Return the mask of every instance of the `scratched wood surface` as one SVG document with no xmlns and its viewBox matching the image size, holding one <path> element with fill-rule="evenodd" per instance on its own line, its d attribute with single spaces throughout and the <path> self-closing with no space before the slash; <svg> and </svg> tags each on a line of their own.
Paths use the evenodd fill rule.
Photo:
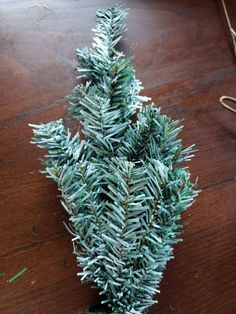
<svg viewBox="0 0 236 314">
<path fill-rule="evenodd" d="M 0 196 L 0 273 L 6 273 L 0 280 L 0 313 L 7 314 L 49 313 L 68 314 L 74 313 L 83 314 L 87 305 L 97 303 L 97 290 L 91 290 L 87 284 L 82 285 L 76 276 L 77 268 L 72 251 L 71 237 L 62 224 L 67 218 L 56 197 L 57 193 L 55 185 L 39 174 L 41 151 L 29 144 L 31 133 L 27 123 L 45 122 L 66 116 L 64 96 L 68 94 L 76 83 L 74 67 L 75 48 L 91 44 L 96 9 L 114 4 L 112 0 L 47 0 L 35 1 L 0 0 L 0 165 L 1 171 Z M 236 97 L 236 63 L 232 53 L 228 34 L 219 3 L 215 1 L 201 0 L 133 1 L 123 1 L 131 8 L 127 23 L 128 31 L 122 45 L 127 55 L 136 54 L 134 64 L 138 77 L 143 81 L 145 92 L 168 114 L 175 118 L 184 119 L 185 128 L 182 135 L 185 145 L 195 143 L 200 151 L 190 165 L 194 180 L 199 175 L 199 187 L 203 190 L 196 202 L 183 218 L 188 224 L 185 229 L 184 242 L 176 246 L 175 257 L 168 265 L 158 298 L 159 304 L 153 307 L 150 313 L 213 314 L 236 314 L 236 161 L 235 156 L 236 116 L 220 107 L 218 101 L 222 93 Z M 11 284 L 6 281 L 24 267 L 28 268 L 27 272 Z M 231 19 L 236 22 L 236 5 L 231 1 L 230 5 Z"/>
</svg>

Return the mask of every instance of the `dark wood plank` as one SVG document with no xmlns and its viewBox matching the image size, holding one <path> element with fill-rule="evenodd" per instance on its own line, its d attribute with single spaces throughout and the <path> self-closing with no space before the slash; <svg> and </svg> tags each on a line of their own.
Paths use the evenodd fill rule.
<svg viewBox="0 0 236 314">
<path fill-rule="evenodd" d="M 97 290 L 89 288 L 88 284 L 81 284 L 76 278 L 76 273 L 78 269 L 75 264 L 75 257 L 71 254 L 72 246 L 69 235 L 63 235 L 56 239 L 54 238 L 41 244 L 36 247 L 32 247 L 25 250 L 15 251 L 15 253 L 5 257 L 1 267 L 7 274 L 6 278 L 1 278 L 0 288 L 2 292 L 0 297 L 1 307 L 0 305 L 1 313 L 80 313 L 84 313 L 84 309 L 88 304 L 92 304 L 97 297 Z M 18 272 L 23 266 L 28 268 L 28 271 L 12 283 L 7 283 L 6 279 Z"/>
<path fill-rule="evenodd" d="M 97 291 L 90 289 L 88 285 L 82 285 L 76 276 L 77 268 L 71 245 L 70 237 L 61 222 L 68 219 L 59 203 L 55 185 L 38 173 L 41 166 L 38 158 L 44 153 L 29 144 L 31 133 L 28 122 L 45 122 L 66 116 L 64 96 L 68 94 L 76 83 L 74 67 L 75 48 L 91 44 L 95 13 L 98 8 L 113 5 L 111 0 L 70 1 L 66 0 L 23 1 L 1 0 L 0 5 L 0 84 L 1 88 L 0 113 L 0 161 L 1 169 L 0 196 L 1 214 L 0 226 L 1 234 L 0 249 L 1 255 L 0 272 L 6 272 L 6 277 L 0 279 L 0 313 L 84 313 L 85 306 L 97 302 Z M 213 314 L 221 313 L 230 314 L 236 312 L 235 292 L 235 269 L 236 255 L 234 247 L 236 238 L 234 213 L 236 205 L 235 194 L 236 161 L 235 156 L 235 137 L 236 133 L 235 116 L 219 106 L 218 99 L 223 94 L 236 95 L 236 66 L 222 14 L 217 1 L 203 0 L 158 1 L 148 0 L 144 1 L 125 1 L 131 9 L 127 23 L 129 29 L 121 46 L 127 54 L 136 56 L 134 63 L 138 77 L 144 82 L 145 92 L 166 113 L 177 119 L 184 119 L 185 128 L 182 135 L 184 145 L 196 144 L 199 151 L 190 165 L 194 180 L 199 175 L 199 186 L 204 190 L 194 205 L 184 216 L 184 220 L 189 222 L 184 235 L 184 242 L 176 247 L 176 259 L 170 262 L 162 284 L 162 292 L 158 297 L 159 303 L 150 313 Z M 28 267 L 29 271 L 12 284 L 7 284 L 6 280 L 24 267 Z M 230 1 L 231 18 L 236 22 L 236 6 Z M 67 117 L 66 122 L 72 124 Z"/>
</svg>

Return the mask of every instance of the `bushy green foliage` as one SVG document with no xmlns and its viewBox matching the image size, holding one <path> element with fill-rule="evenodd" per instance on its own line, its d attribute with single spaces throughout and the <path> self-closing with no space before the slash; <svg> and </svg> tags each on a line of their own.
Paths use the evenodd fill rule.
<svg viewBox="0 0 236 314">
<path fill-rule="evenodd" d="M 78 70 L 85 83 L 77 85 L 69 98 L 70 104 L 69 109 L 72 117 L 79 120 L 83 126 L 84 140 L 80 139 L 79 132 L 72 136 L 69 130 L 64 127 L 62 120 L 54 121 L 47 124 L 32 125 L 34 134 L 33 143 L 49 151 L 44 160 L 46 167 L 44 172 L 57 183 L 61 196 L 61 203 L 69 214 L 70 226 L 74 235 L 74 252 L 77 257 L 78 264 L 82 267 L 81 280 L 94 282 L 100 289 L 100 293 L 114 314 L 136 314 L 146 312 L 149 307 L 156 302 L 153 298 L 158 290 L 166 264 L 173 256 L 173 245 L 179 241 L 181 213 L 189 207 L 197 194 L 190 180 L 188 168 L 182 166 L 182 162 L 190 160 L 193 150 L 193 146 L 183 149 L 178 135 L 182 128 L 178 126 L 180 122 L 171 120 L 152 104 L 143 107 L 143 102 L 149 99 L 140 96 L 141 82 L 135 78 L 135 72 L 131 64 L 131 58 L 125 58 L 124 54 L 114 49 L 122 37 L 124 29 L 123 21 L 127 14 L 126 10 L 117 6 L 112 8 L 98 11 L 94 42 L 92 48 L 78 49 Z M 130 119 L 137 113 L 136 122 Z"/>
</svg>

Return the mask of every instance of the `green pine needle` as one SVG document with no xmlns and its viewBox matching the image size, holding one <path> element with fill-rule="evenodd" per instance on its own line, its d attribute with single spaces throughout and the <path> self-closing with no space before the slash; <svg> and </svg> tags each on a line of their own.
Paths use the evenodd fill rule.
<svg viewBox="0 0 236 314">
<path fill-rule="evenodd" d="M 17 279 L 29 269 L 26 268 L 24 268 L 15 275 L 8 280 L 8 283 L 11 283 Z"/>
</svg>

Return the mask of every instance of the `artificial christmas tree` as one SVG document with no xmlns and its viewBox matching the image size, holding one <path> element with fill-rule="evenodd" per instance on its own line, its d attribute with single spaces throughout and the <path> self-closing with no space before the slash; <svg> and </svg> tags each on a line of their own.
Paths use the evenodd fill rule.
<svg viewBox="0 0 236 314">
<path fill-rule="evenodd" d="M 54 121 L 47 124 L 32 125 L 34 133 L 33 143 L 49 151 L 44 160 L 46 167 L 44 172 L 57 183 L 62 203 L 69 215 L 71 229 L 74 235 L 73 244 L 78 263 L 82 268 L 81 281 L 90 281 L 100 288 L 100 293 L 112 314 L 136 314 L 146 312 L 150 306 L 156 302 L 153 298 L 158 291 L 166 264 L 173 256 L 173 245 L 179 241 L 181 213 L 189 207 L 198 192 L 194 190 L 194 184 L 190 182 L 190 175 L 187 167 L 183 167 L 182 162 L 190 160 L 195 146 L 183 149 L 178 135 L 182 128 L 178 121 L 174 121 L 162 114 L 153 104 L 143 107 L 143 102 L 149 100 L 139 95 L 142 88 L 140 81 L 136 79 L 134 70 L 131 64 L 131 58 L 125 58 L 124 54 L 114 49 L 121 39 L 124 28 L 123 22 L 128 12 L 120 6 L 98 11 L 94 42 L 92 48 L 78 49 L 78 68 L 84 83 L 76 86 L 69 98 L 71 115 L 82 123 L 84 138 L 80 139 L 79 132 L 72 136 L 69 130 L 64 127 L 62 120 Z M 136 115 L 136 121 L 131 120 Z"/>
</svg>

